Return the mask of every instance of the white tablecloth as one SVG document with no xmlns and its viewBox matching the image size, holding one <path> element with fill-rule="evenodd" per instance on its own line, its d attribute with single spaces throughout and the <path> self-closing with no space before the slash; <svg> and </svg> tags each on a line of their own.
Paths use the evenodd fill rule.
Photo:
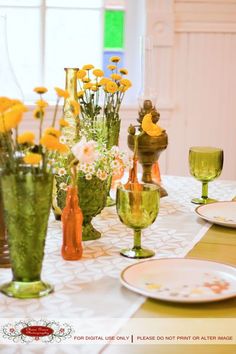
<svg viewBox="0 0 236 354">
<path fill-rule="evenodd" d="M 99 240 L 84 242 L 84 251 L 82 259 L 78 261 L 64 261 L 60 254 L 62 238 L 61 223 L 50 217 L 43 269 L 42 278 L 55 285 L 55 292 L 46 297 L 40 299 L 24 300 L 13 299 L 0 294 L 0 310 L 1 318 L 15 319 L 20 318 L 32 318 L 36 319 L 47 318 L 75 319 L 100 317 L 111 318 L 118 318 L 110 332 L 116 332 L 122 324 L 121 319 L 129 318 L 145 300 L 145 298 L 129 291 L 121 286 L 119 282 L 120 271 L 128 265 L 138 261 L 120 256 L 119 250 L 124 247 L 131 246 L 133 241 L 132 231 L 123 225 L 119 220 L 114 207 L 103 209 L 101 214 L 94 219 L 94 226 L 102 232 L 102 236 Z M 194 212 L 195 206 L 190 202 L 191 198 L 201 194 L 201 184 L 190 177 L 182 177 L 164 176 L 163 183 L 168 192 L 168 197 L 162 198 L 159 215 L 154 224 L 143 232 L 142 241 L 143 246 L 156 250 L 155 258 L 168 257 L 184 257 L 202 237 L 211 225 L 199 218 Z M 236 182 L 218 180 L 209 184 L 209 195 L 220 200 L 231 200 L 236 194 Z M 11 279 L 11 271 L 7 269 L 0 269 L 2 283 Z M 44 347 L 44 353 L 54 353 L 53 347 Z M 19 346 L 17 353 L 26 353 L 24 346 Z M 15 352 L 4 346 L 4 354 Z M 89 352 L 87 346 L 84 352 Z"/>
</svg>

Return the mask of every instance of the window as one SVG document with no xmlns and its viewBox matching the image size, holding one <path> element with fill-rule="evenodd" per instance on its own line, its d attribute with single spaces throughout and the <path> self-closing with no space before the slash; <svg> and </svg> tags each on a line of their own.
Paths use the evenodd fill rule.
<svg viewBox="0 0 236 354">
<path fill-rule="evenodd" d="M 126 67 L 138 67 L 133 61 L 133 55 L 137 50 L 137 39 L 141 28 L 140 21 L 135 20 L 139 6 L 144 0 L 131 1 L 111 0 L 0 0 L 0 13 L 4 12 L 7 16 L 8 45 L 11 62 L 27 102 L 33 102 L 36 98 L 32 91 L 33 87 L 43 84 L 49 88 L 56 86 L 64 87 L 65 78 L 64 67 L 80 67 L 84 64 L 91 63 L 101 68 L 105 65 L 108 55 L 119 53 L 123 56 L 125 51 L 123 63 Z M 138 86 L 136 77 L 132 69 L 129 76 L 134 83 L 133 92 L 128 100 L 132 102 L 136 95 L 135 90 Z M 54 101 L 55 95 L 51 89 L 47 98 Z M 127 50 L 127 42 L 131 44 L 133 49 L 128 56 Z M 136 57 L 137 65 L 140 60 Z"/>
</svg>

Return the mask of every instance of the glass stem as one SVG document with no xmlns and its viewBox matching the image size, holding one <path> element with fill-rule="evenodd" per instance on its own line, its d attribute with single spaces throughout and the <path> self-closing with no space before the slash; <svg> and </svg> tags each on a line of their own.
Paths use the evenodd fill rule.
<svg viewBox="0 0 236 354">
<path fill-rule="evenodd" d="M 134 242 L 133 249 L 141 249 L 141 230 L 134 230 Z"/>
<path fill-rule="evenodd" d="M 208 182 L 202 182 L 202 199 L 208 199 Z"/>
</svg>

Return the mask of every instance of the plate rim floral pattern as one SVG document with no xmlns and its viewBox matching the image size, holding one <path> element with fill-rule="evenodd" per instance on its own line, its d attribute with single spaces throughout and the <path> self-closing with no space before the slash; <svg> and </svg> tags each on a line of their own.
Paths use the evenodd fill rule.
<svg viewBox="0 0 236 354">
<path fill-rule="evenodd" d="M 217 202 L 212 203 L 208 204 L 205 204 L 198 206 L 195 210 L 198 216 L 214 224 L 232 228 L 236 228 L 236 222 L 233 222 L 225 220 L 225 221 L 217 219 L 217 214 L 215 218 L 210 217 L 206 215 L 204 215 L 203 210 L 207 208 L 211 208 L 212 206 L 226 204 L 232 204 L 236 205 L 236 201 L 219 201 Z M 218 216 L 219 218 L 219 215 Z"/>
<path fill-rule="evenodd" d="M 232 271 L 236 273 L 236 268 L 231 264 L 204 259 L 196 258 L 180 258 L 174 257 L 176 258 L 170 258 L 152 259 L 141 261 L 139 261 L 124 268 L 120 274 L 120 280 L 121 284 L 130 290 L 137 293 L 152 299 L 171 302 L 182 303 L 200 303 L 215 302 L 224 300 L 236 297 L 236 290 L 226 293 L 222 293 L 217 296 L 212 297 L 204 295 L 204 297 L 195 298 L 191 298 L 163 296 L 144 289 L 128 282 L 125 278 L 125 274 L 127 270 L 130 270 L 130 268 L 136 267 L 143 263 L 157 262 L 158 263 L 164 261 L 178 261 L 183 262 L 185 261 L 194 263 L 198 262 L 210 264 L 215 264 L 220 267 L 224 267 L 225 272 L 225 267 Z M 236 285 L 236 279 L 235 282 Z"/>
</svg>

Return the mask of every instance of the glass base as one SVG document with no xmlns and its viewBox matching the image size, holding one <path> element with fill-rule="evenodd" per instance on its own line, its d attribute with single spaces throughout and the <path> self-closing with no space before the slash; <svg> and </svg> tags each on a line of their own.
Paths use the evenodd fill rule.
<svg viewBox="0 0 236 354">
<path fill-rule="evenodd" d="M 107 196 L 106 203 L 106 207 L 110 207 L 116 205 L 116 201 L 112 198 L 109 196 Z"/>
<path fill-rule="evenodd" d="M 217 202 L 217 200 L 209 198 L 193 198 L 191 201 L 192 203 L 197 204 L 207 204 Z"/>
<path fill-rule="evenodd" d="M 155 252 L 151 250 L 147 249 L 139 248 L 134 248 L 130 249 L 122 249 L 120 252 L 121 255 L 127 257 L 127 258 L 140 259 L 145 258 L 149 258 L 155 255 Z"/>
<path fill-rule="evenodd" d="M 88 223 L 82 226 L 82 240 L 84 241 L 95 240 L 100 238 L 101 237 L 101 233 L 97 230 L 95 229 L 91 223 Z"/>
<path fill-rule="evenodd" d="M 48 283 L 42 281 L 26 282 L 13 281 L 4 284 L 0 287 L 0 291 L 4 294 L 10 297 L 18 298 L 23 299 L 38 298 L 47 295 L 53 291 L 53 286 Z"/>
</svg>

